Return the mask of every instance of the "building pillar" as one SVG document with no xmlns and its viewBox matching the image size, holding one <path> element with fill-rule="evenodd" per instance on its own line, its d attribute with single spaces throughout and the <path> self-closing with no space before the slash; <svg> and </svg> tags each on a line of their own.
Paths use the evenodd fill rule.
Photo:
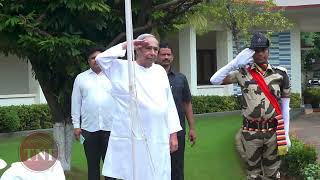
<svg viewBox="0 0 320 180">
<path fill-rule="evenodd" d="M 300 34 L 300 30 L 296 25 L 290 32 L 290 36 L 291 44 L 290 42 L 291 50 L 291 91 L 295 93 L 300 93 L 301 95 L 301 85 L 302 81 L 301 70 L 301 45 L 300 38 L 301 40 Z"/>
<path fill-rule="evenodd" d="M 197 68 L 196 39 L 196 34 L 194 29 L 190 27 L 188 27 L 179 32 L 179 66 L 180 72 L 184 74 L 186 77 L 188 81 L 192 95 L 197 95 Z"/>
<path fill-rule="evenodd" d="M 218 70 L 224 66 L 229 62 L 233 60 L 233 40 L 231 32 L 229 31 L 223 30 L 225 31 L 217 31 L 216 33 L 217 61 L 217 70 Z M 226 96 L 234 94 L 233 93 L 233 85 L 228 85 L 224 86 L 223 94 L 220 94 Z"/>
</svg>

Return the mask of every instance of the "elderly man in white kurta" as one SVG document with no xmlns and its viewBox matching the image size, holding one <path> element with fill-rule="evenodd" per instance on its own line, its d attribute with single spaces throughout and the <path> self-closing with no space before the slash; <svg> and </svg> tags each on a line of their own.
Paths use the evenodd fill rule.
<svg viewBox="0 0 320 180">
<path fill-rule="evenodd" d="M 129 93 L 128 62 L 116 58 L 125 56 L 126 50 L 126 43 L 122 43 L 115 46 L 98 55 L 95 59 L 110 80 L 112 85 L 111 93 L 117 102 L 114 117 L 113 125 L 109 141 L 109 145 L 104 163 L 103 171 L 103 175 L 120 179 L 131 180 L 170 180 L 170 152 L 176 151 L 178 147 L 177 135 L 176 132 L 182 130 L 177 112 L 172 95 L 166 72 L 160 65 L 154 64 L 159 48 L 158 42 L 154 36 L 150 34 L 142 34 L 134 41 L 134 45 L 136 52 L 136 61 L 134 62 L 137 97 L 137 107 L 138 111 L 136 124 L 132 128 L 132 120 L 130 117 L 130 112 L 129 105 L 132 98 Z M 134 127 L 138 127 L 137 131 L 131 132 Z"/>
</svg>

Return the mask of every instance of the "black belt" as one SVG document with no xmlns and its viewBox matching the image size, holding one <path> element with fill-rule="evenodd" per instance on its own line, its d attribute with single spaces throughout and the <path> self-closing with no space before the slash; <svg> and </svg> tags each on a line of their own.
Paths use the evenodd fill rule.
<svg viewBox="0 0 320 180">
<path fill-rule="evenodd" d="M 276 129 L 277 125 L 277 121 L 276 119 L 264 120 L 252 120 L 244 119 L 243 122 L 243 130 L 254 131 L 263 131 L 263 132 L 267 131 L 271 131 Z"/>
</svg>

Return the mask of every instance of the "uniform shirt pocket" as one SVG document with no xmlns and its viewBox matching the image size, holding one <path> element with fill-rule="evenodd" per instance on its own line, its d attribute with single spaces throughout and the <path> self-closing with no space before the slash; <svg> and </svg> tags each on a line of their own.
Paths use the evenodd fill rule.
<svg viewBox="0 0 320 180">
<path fill-rule="evenodd" d="M 248 99 L 252 100 L 256 100 L 258 95 L 256 92 L 257 92 L 258 85 L 257 84 L 255 81 L 246 81 L 245 83 L 245 87 L 243 91 L 245 96 L 247 96 Z"/>
</svg>

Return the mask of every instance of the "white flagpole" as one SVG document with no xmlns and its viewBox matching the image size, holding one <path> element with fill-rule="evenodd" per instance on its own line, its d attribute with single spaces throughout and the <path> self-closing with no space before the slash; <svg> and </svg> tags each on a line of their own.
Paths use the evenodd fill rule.
<svg viewBox="0 0 320 180">
<path fill-rule="evenodd" d="M 132 22 L 131 5 L 131 0 L 126 0 L 125 3 L 125 12 L 126 26 L 126 30 L 127 48 L 127 55 L 129 62 L 128 60 L 129 69 L 128 67 L 129 79 L 129 85 L 131 91 L 133 89 L 132 86 L 134 82 L 134 77 L 131 76 L 133 72 L 134 50 L 133 43 L 133 39 Z"/>
<path fill-rule="evenodd" d="M 132 17 L 131 4 L 131 0 L 125 0 L 125 10 L 126 30 L 127 48 L 128 68 L 129 87 L 129 91 L 131 98 L 130 103 L 130 107 L 131 129 L 131 133 L 132 153 L 132 180 L 136 180 L 136 171 L 135 164 L 136 160 L 135 153 L 135 133 L 137 124 L 136 119 L 137 108 L 136 105 L 136 93 L 135 82 L 134 63 L 133 65 L 134 60 L 134 56 L 133 35 Z"/>
<path fill-rule="evenodd" d="M 130 98 L 131 96 L 129 107 L 129 111 L 131 122 L 131 132 L 132 154 L 132 180 L 137 180 L 136 173 L 136 156 L 135 152 L 136 148 L 135 140 L 138 139 L 144 139 L 145 146 L 148 153 L 153 176 L 155 177 L 155 168 L 154 163 L 152 160 L 152 158 L 149 145 L 148 144 L 143 128 L 141 126 L 139 119 L 139 113 L 137 103 L 137 96 L 135 80 L 134 50 L 133 39 L 132 13 L 131 6 L 131 0 L 125 0 L 125 10 L 126 30 L 127 48 L 128 68 L 129 88 Z"/>
</svg>

